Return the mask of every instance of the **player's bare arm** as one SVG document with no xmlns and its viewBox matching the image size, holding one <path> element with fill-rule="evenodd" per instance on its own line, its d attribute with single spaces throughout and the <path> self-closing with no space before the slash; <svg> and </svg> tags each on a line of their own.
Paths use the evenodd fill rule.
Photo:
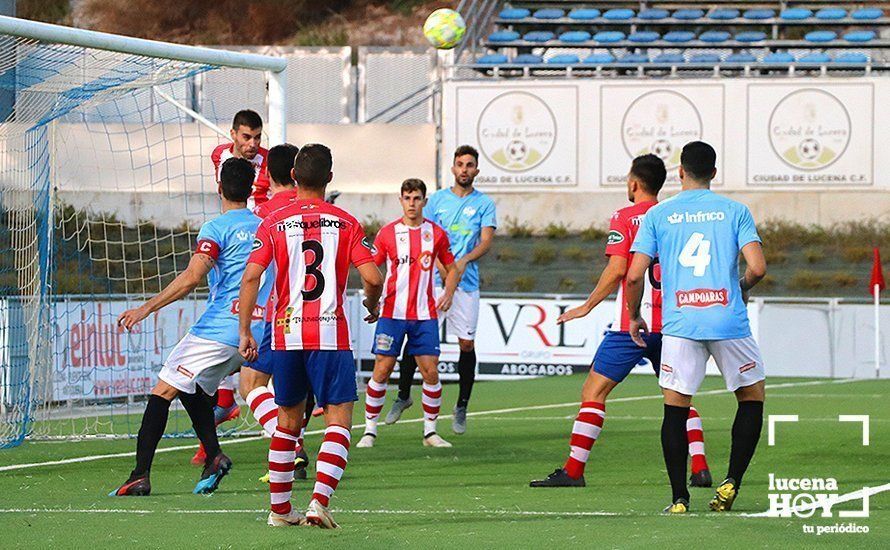
<svg viewBox="0 0 890 550">
<path fill-rule="evenodd" d="M 261 279 L 266 267 L 255 263 L 248 263 L 243 274 L 239 296 L 239 352 L 246 361 L 255 361 L 258 355 L 257 351 L 258 347 L 251 330 L 252 315 L 256 305 Z"/>
<path fill-rule="evenodd" d="M 453 301 L 453 297 L 459 283 L 461 275 L 456 268 L 454 261 L 446 266 L 439 260 L 437 260 L 437 269 L 442 276 L 444 281 L 444 291 L 437 301 L 436 307 L 439 311 L 446 312 L 450 309 Z"/>
<path fill-rule="evenodd" d="M 634 342 L 641 347 L 646 347 L 646 343 L 640 335 L 648 332 L 648 328 L 640 313 L 641 304 L 644 287 L 644 280 L 653 259 L 644 253 L 636 252 L 627 273 L 625 291 L 629 317 L 629 333 Z"/>
<path fill-rule="evenodd" d="M 742 292 L 743 299 L 747 304 L 748 298 L 748 292 L 765 277 L 767 269 L 766 262 L 763 252 L 761 243 L 757 242 L 751 242 L 744 246 L 741 251 L 746 263 L 746 268 L 743 276 L 740 280 L 740 285 Z"/>
<path fill-rule="evenodd" d="M 571 320 L 583 317 L 587 315 L 606 298 L 614 292 L 627 272 L 627 258 L 616 255 L 612 255 L 602 272 L 595 288 L 584 303 L 579 306 L 568 310 L 558 317 L 557 324 L 562 324 Z"/>
<path fill-rule="evenodd" d="M 182 272 L 168 285 L 162 291 L 140 306 L 123 312 L 117 320 L 118 324 L 131 331 L 133 326 L 144 319 L 149 315 L 178 300 L 185 297 L 195 289 L 209 272 L 215 263 L 212 257 L 202 253 L 196 253 L 192 257 L 186 269 Z"/>
<path fill-rule="evenodd" d="M 455 267 L 461 277 L 466 269 L 469 263 L 478 260 L 487 254 L 491 248 L 495 232 L 495 227 L 490 226 L 481 228 L 480 238 L 480 242 L 469 252 L 455 262 Z"/>
<path fill-rule="evenodd" d="M 375 323 L 379 317 L 380 311 L 379 303 L 383 289 L 383 278 L 377 266 L 374 262 L 368 262 L 356 267 L 362 279 L 365 298 L 364 297 L 363 303 L 369 314 L 365 317 L 365 321 L 369 323 Z"/>
</svg>

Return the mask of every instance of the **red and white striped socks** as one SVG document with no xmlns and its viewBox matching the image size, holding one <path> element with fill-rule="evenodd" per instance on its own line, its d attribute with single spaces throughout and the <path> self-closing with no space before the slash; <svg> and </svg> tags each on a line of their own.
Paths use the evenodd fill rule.
<svg viewBox="0 0 890 550">
<path fill-rule="evenodd" d="M 365 414 L 366 420 L 365 433 L 376 435 L 379 416 L 385 403 L 386 386 L 386 382 L 377 382 L 372 379 L 367 382 L 366 393 Z"/>
<path fill-rule="evenodd" d="M 339 425 L 331 425 L 326 428 L 323 441 L 318 455 L 316 467 L 316 481 L 312 497 L 325 507 L 329 505 L 330 498 L 336 489 L 346 467 L 350 442 L 350 429 Z M 291 471 L 291 480 L 294 475 Z"/>
<path fill-rule="evenodd" d="M 434 384 L 427 384 L 425 381 L 422 386 L 422 405 L 424 416 L 424 429 L 423 433 L 424 437 L 436 432 L 437 420 L 440 410 L 441 404 L 442 388 L 441 383 L 437 382 Z"/>
<path fill-rule="evenodd" d="M 579 413 L 574 423 L 570 443 L 570 454 L 564 466 L 565 471 L 571 478 L 576 479 L 582 477 L 590 451 L 601 431 L 605 415 L 605 405 L 597 402 L 582 402 Z"/>
<path fill-rule="evenodd" d="M 272 512 L 281 515 L 286 515 L 290 513 L 292 507 L 290 502 L 294 477 L 294 465 L 297 441 L 297 434 L 278 426 L 272 437 L 269 452 L 269 468 L 270 480 L 269 487 Z"/>
<path fill-rule="evenodd" d="M 709 469 L 706 461 L 703 434 L 703 428 L 701 419 L 697 411 L 694 407 L 690 407 L 686 425 L 687 432 L 688 450 L 691 460 L 691 473 L 696 474 Z"/>
<path fill-rule="evenodd" d="M 273 436 L 277 427 L 278 421 L 278 408 L 274 401 L 274 395 L 264 386 L 260 386 L 251 391 L 247 397 L 248 404 L 254 416 L 268 436 Z"/>
</svg>

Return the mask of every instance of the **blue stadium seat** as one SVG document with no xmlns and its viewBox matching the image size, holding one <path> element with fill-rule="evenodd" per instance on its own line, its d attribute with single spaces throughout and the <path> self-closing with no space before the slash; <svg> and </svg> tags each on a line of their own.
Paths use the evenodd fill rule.
<svg viewBox="0 0 890 550">
<path fill-rule="evenodd" d="M 610 9 L 603 14 L 603 18 L 607 20 L 628 20 L 634 18 L 634 11 L 630 9 Z"/>
<path fill-rule="evenodd" d="M 503 54 L 489 54 L 481 57 L 477 59 L 476 64 L 489 64 L 493 65 L 500 64 L 506 64 L 508 61 L 508 57 Z"/>
<path fill-rule="evenodd" d="M 545 20 L 559 19 L 565 16 L 565 12 L 561 9 L 549 8 L 544 9 L 540 9 L 534 12 L 534 18 L 538 19 Z"/>
<path fill-rule="evenodd" d="M 682 54 L 672 53 L 664 53 L 655 57 L 652 61 L 653 63 L 670 64 L 677 64 L 684 63 L 685 59 Z"/>
<path fill-rule="evenodd" d="M 662 9 L 646 9 L 639 12 L 638 18 L 644 20 L 659 20 L 667 18 L 669 15 L 669 11 Z"/>
<path fill-rule="evenodd" d="M 730 37 L 729 33 L 725 31 L 706 31 L 699 36 L 699 40 L 709 43 L 718 43 L 727 41 Z"/>
<path fill-rule="evenodd" d="M 518 64 L 539 64 L 543 63 L 543 59 L 541 56 L 532 54 L 520 54 L 513 59 L 513 63 Z"/>
<path fill-rule="evenodd" d="M 868 42 L 874 39 L 876 35 L 875 31 L 867 30 L 861 30 L 859 31 L 853 31 L 846 33 L 843 37 L 845 41 L 852 42 Z"/>
<path fill-rule="evenodd" d="M 735 35 L 735 40 L 739 42 L 748 43 L 757 42 L 762 41 L 766 39 L 766 35 L 764 32 L 756 31 L 748 31 L 744 32 L 741 32 Z"/>
<path fill-rule="evenodd" d="M 585 64 L 607 64 L 612 63 L 616 60 L 611 54 L 605 53 L 593 53 L 582 61 Z"/>
<path fill-rule="evenodd" d="M 834 20 L 846 18 L 847 14 L 846 10 L 839 8 L 823 8 L 816 12 L 816 18 L 822 20 Z"/>
<path fill-rule="evenodd" d="M 567 43 L 580 43 L 588 41 L 591 39 L 591 34 L 586 31 L 569 31 L 562 33 L 559 37 L 559 41 Z"/>
<path fill-rule="evenodd" d="M 617 31 L 602 31 L 597 33 L 593 36 L 593 40 L 603 43 L 612 43 L 619 42 L 625 39 L 624 33 Z"/>
<path fill-rule="evenodd" d="M 664 41 L 675 43 L 682 43 L 692 41 L 695 37 L 695 33 L 688 31 L 672 31 L 667 33 L 662 37 Z"/>
<path fill-rule="evenodd" d="M 858 20 L 871 20 L 878 19 L 884 16 L 883 10 L 879 8 L 862 8 L 853 12 L 851 15 L 852 18 Z"/>
<path fill-rule="evenodd" d="M 768 54 L 763 57 L 762 62 L 765 63 L 771 63 L 784 64 L 791 63 L 795 62 L 795 57 L 791 53 L 785 52 L 774 52 Z"/>
<path fill-rule="evenodd" d="M 827 63 L 831 62 L 832 60 L 830 56 L 822 52 L 813 52 L 803 56 L 798 59 L 798 63 L 818 64 Z"/>
<path fill-rule="evenodd" d="M 869 63 L 869 58 L 866 54 L 855 52 L 847 53 L 837 56 L 834 60 L 835 63 Z"/>
<path fill-rule="evenodd" d="M 743 14 L 743 18 L 751 20 L 761 20 L 770 19 L 775 17 L 775 12 L 770 9 L 752 9 L 746 10 Z"/>
<path fill-rule="evenodd" d="M 488 37 L 488 42 L 509 42 L 517 40 L 520 38 L 520 34 L 518 32 L 509 30 L 501 30 L 493 33 Z"/>
<path fill-rule="evenodd" d="M 574 20 L 585 21 L 593 20 L 599 18 L 601 14 L 600 10 L 596 9 L 574 9 L 569 14 L 569 18 Z"/>
<path fill-rule="evenodd" d="M 640 64 L 649 62 L 649 57 L 645 54 L 632 53 L 626 55 L 618 60 L 619 63 L 630 64 Z"/>
<path fill-rule="evenodd" d="M 546 61 L 547 64 L 551 64 L 570 65 L 577 64 L 581 61 L 578 56 L 573 54 L 560 54 L 552 57 Z"/>
<path fill-rule="evenodd" d="M 681 9 L 673 12 L 673 18 L 681 20 L 695 20 L 701 18 L 704 14 L 703 10 L 697 9 Z"/>
<path fill-rule="evenodd" d="M 753 63 L 757 61 L 757 58 L 753 55 L 749 53 L 733 53 L 728 56 L 725 60 L 726 63 Z"/>
<path fill-rule="evenodd" d="M 524 19 L 530 16 L 530 10 L 522 8 L 506 8 L 500 12 L 499 16 L 501 19 L 514 20 L 519 20 Z"/>
<path fill-rule="evenodd" d="M 740 14 L 739 10 L 730 8 L 720 8 L 714 10 L 709 14 L 708 18 L 715 20 L 730 20 L 738 18 Z"/>
<path fill-rule="evenodd" d="M 527 33 L 523 36 L 523 40 L 530 42 L 543 43 L 552 40 L 554 37 L 554 33 L 549 31 L 533 31 Z"/>
<path fill-rule="evenodd" d="M 812 17 L 813 13 L 811 10 L 803 8 L 790 8 L 782 11 L 780 17 L 782 20 L 795 21 L 808 19 Z"/>
<path fill-rule="evenodd" d="M 659 39 L 660 37 L 659 33 L 652 31 L 640 31 L 632 33 L 628 36 L 628 40 L 635 43 L 647 43 L 655 41 Z"/>
<path fill-rule="evenodd" d="M 721 58 L 718 54 L 712 53 L 701 53 L 693 55 L 689 58 L 689 63 L 708 64 L 715 64 L 721 62 Z"/>
<path fill-rule="evenodd" d="M 837 34 L 833 31 L 821 30 L 819 31 L 814 31 L 807 33 L 804 37 L 806 41 L 811 42 L 820 43 L 833 41 L 837 38 Z"/>
</svg>

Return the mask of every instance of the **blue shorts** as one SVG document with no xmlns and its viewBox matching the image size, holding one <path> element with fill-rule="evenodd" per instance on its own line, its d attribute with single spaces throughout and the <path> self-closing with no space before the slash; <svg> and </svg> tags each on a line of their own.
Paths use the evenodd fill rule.
<svg viewBox="0 0 890 550">
<path fill-rule="evenodd" d="M 645 348 L 639 347 L 632 339 L 628 332 L 608 331 L 598 348 L 593 361 L 593 371 L 614 381 L 620 383 L 645 358 L 651 362 L 657 376 L 660 367 L 661 357 L 662 339 L 660 333 L 649 333 L 643 337 L 647 344 Z"/>
<path fill-rule="evenodd" d="M 258 357 L 256 361 L 248 362 L 244 366 L 268 375 L 272 375 L 272 358 L 271 354 L 272 326 L 272 322 L 266 322 L 264 326 L 263 337 L 258 347 Z"/>
<path fill-rule="evenodd" d="M 318 408 L 330 404 L 339 404 L 358 401 L 354 359 L 352 351 L 342 351 L 272 350 L 271 356 L 273 383 L 275 391 L 275 403 L 280 406 L 293 406 L 305 400 L 310 389 L 316 397 Z"/>
<path fill-rule="evenodd" d="M 380 318 L 377 323 L 372 353 L 379 355 L 392 356 L 398 356 L 401 352 L 404 341 L 407 335 L 407 345 L 405 349 L 405 354 L 415 356 L 440 356 L 439 331 L 439 325 L 437 319 L 425 320 L 401 320 L 385 318 Z"/>
</svg>

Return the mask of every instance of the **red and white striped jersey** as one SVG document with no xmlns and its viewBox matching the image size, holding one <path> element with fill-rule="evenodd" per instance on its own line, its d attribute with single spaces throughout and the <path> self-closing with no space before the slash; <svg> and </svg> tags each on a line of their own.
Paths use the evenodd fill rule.
<svg viewBox="0 0 890 550">
<path fill-rule="evenodd" d="M 258 205 L 253 208 L 254 215 L 264 219 L 273 212 L 297 200 L 297 190 L 295 189 L 284 189 L 272 195 L 269 200 Z M 274 294 L 270 293 L 268 302 L 266 306 L 265 322 L 273 322 L 274 312 L 273 308 L 274 302 Z M 271 274 L 267 268 L 266 276 L 270 276 L 274 277 L 274 269 Z"/>
<path fill-rule="evenodd" d="M 295 201 L 269 214 L 259 226 L 248 262 L 267 267 L 274 261 L 276 266 L 276 278 L 274 288 L 273 350 L 351 350 L 348 321 L 344 309 L 346 287 L 350 265 L 360 266 L 373 260 L 371 247 L 364 235 L 361 225 L 351 214 L 321 199 Z"/>
<path fill-rule="evenodd" d="M 374 260 L 378 265 L 387 264 L 387 272 L 384 285 L 383 304 L 381 316 L 386 318 L 408 320 L 428 320 L 437 318 L 436 301 L 433 289 L 433 270 L 437 258 L 444 265 L 451 265 L 454 261 L 446 232 L 438 225 L 425 219 L 420 226 L 412 227 L 405 224 L 399 219 L 381 228 L 376 238 Z"/>
<path fill-rule="evenodd" d="M 267 167 L 268 150 L 264 148 L 260 147 L 256 155 L 250 162 L 254 165 L 256 174 L 254 182 L 253 191 L 248 201 L 248 207 L 252 210 L 257 206 L 269 200 L 269 179 Z M 220 181 L 220 172 L 222 164 L 227 160 L 234 157 L 233 151 L 234 143 L 225 143 L 217 146 L 213 151 L 211 155 L 211 159 L 214 165 L 214 170 L 217 183 Z"/>
<path fill-rule="evenodd" d="M 621 256 L 627 259 L 627 265 L 630 266 L 634 255 L 629 250 L 639 229 L 645 213 L 658 203 L 652 201 L 632 205 L 616 211 L 611 218 L 606 251 L 606 256 Z M 651 332 L 660 333 L 662 328 L 661 272 L 657 257 L 655 258 L 645 278 L 644 289 L 641 306 L 641 314 Z M 618 292 L 615 317 L 610 330 L 626 332 L 629 330 L 629 316 L 625 298 L 626 278 L 622 278 Z"/>
</svg>

